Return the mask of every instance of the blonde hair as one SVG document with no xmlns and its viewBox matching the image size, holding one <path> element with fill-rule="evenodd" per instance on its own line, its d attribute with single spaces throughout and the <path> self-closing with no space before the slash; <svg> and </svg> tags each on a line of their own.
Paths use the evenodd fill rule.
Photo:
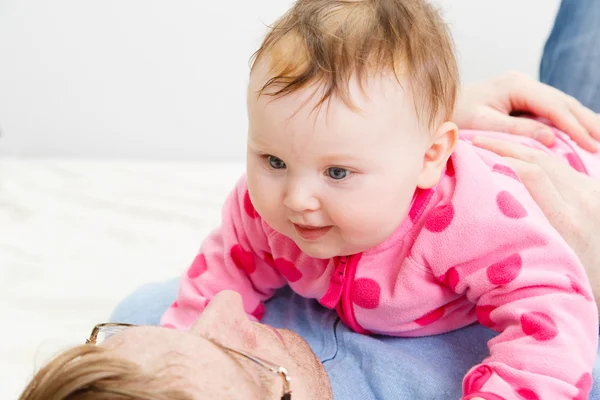
<svg viewBox="0 0 600 400">
<path fill-rule="evenodd" d="M 438 11 L 424 0 L 298 0 L 271 28 L 259 49 L 255 52 L 251 60 L 252 68 L 266 55 L 270 56 L 270 77 L 259 91 L 259 95 L 265 94 L 269 88 L 276 87 L 267 94 L 274 96 L 284 96 L 314 83 L 320 83 L 324 90 L 317 107 L 334 95 L 338 95 L 346 105 L 354 108 L 350 99 L 348 84 L 352 76 L 356 76 L 363 90 L 362 83 L 370 72 L 393 72 L 399 81 L 406 74 L 414 96 L 416 111 L 420 118 L 426 117 L 430 128 L 439 118 L 450 119 L 453 111 L 459 85 L 458 68 L 454 53 L 454 46 L 449 32 Z"/>
<path fill-rule="evenodd" d="M 171 376 L 145 372 L 140 366 L 131 361 L 115 356 L 107 349 L 91 345 L 82 345 L 70 349 L 58 355 L 35 375 L 18 400 L 174 400 L 192 400 L 191 396 L 180 390 L 173 389 L 173 380 Z"/>
</svg>

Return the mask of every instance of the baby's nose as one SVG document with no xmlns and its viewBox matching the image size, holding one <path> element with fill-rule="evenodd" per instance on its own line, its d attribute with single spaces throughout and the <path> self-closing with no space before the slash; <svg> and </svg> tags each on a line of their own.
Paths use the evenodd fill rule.
<svg viewBox="0 0 600 400">
<path fill-rule="evenodd" d="M 289 185 L 286 191 L 283 203 L 289 209 L 295 212 L 315 211 L 319 209 L 319 202 L 308 186 L 294 185 Z"/>
</svg>

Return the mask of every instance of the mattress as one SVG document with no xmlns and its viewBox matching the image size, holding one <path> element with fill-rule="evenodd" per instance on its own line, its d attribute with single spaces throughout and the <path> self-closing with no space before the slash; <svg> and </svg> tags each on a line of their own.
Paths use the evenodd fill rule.
<svg viewBox="0 0 600 400">
<path fill-rule="evenodd" d="M 147 282 L 171 278 L 183 272 L 199 248 L 200 240 L 219 223 L 221 205 L 244 169 L 243 164 L 217 164 L 127 161 L 1 159 L 0 165 L 0 308 L 3 318 L 0 345 L 0 399 L 15 399 L 37 367 L 44 364 L 50 356 L 69 346 L 82 343 L 95 324 L 106 320 L 117 303 L 137 287 Z"/>
</svg>

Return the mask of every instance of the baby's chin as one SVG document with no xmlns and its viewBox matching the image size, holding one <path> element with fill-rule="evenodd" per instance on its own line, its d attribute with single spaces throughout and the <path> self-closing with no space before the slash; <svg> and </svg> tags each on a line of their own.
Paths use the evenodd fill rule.
<svg viewBox="0 0 600 400">
<path fill-rule="evenodd" d="M 337 231 L 336 227 L 329 232 L 323 237 L 313 241 L 306 240 L 298 236 L 294 229 L 285 225 L 282 229 L 273 228 L 279 233 L 285 236 L 294 242 L 302 252 L 304 254 L 312 258 L 321 259 L 330 259 L 335 257 L 348 256 L 363 252 L 369 249 L 371 244 L 363 244 L 363 246 L 355 244 L 351 245 L 342 240 Z M 332 235 L 339 235 L 336 237 Z"/>
<path fill-rule="evenodd" d="M 330 243 L 327 243 L 327 241 L 318 241 L 308 242 L 294 237 L 290 237 L 300 249 L 302 253 L 312 258 L 321 259 L 329 259 L 340 255 L 340 249 Z"/>
<path fill-rule="evenodd" d="M 355 252 L 350 251 L 341 246 L 330 243 L 325 242 L 306 242 L 301 240 L 293 239 L 296 244 L 300 249 L 303 253 L 310 257 L 318 259 L 330 259 L 335 257 L 348 256 L 358 253 L 364 250 L 358 250 Z"/>
</svg>

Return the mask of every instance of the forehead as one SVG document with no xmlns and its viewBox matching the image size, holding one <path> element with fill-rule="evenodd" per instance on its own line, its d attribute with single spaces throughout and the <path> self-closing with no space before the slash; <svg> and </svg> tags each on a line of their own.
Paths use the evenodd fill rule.
<svg viewBox="0 0 600 400">
<path fill-rule="evenodd" d="M 398 80 L 395 74 L 382 72 L 375 74 L 369 74 L 362 79 L 355 75 L 348 80 L 348 91 L 352 104 L 356 106 L 356 110 L 375 111 L 371 108 L 381 109 L 381 105 L 389 105 L 396 108 L 410 105 L 412 109 L 414 104 L 409 81 L 405 79 Z M 326 91 L 325 87 L 318 81 L 310 82 L 302 88 L 280 96 L 269 95 L 279 89 L 276 85 L 270 87 L 259 97 L 258 93 L 271 78 L 266 61 L 257 61 L 252 71 L 248 87 L 248 105 L 257 103 L 267 105 L 274 103 L 274 99 L 278 100 L 277 105 L 284 105 L 291 104 L 304 106 L 312 110 L 316 107 Z M 329 103 L 335 104 L 343 102 L 334 90 Z M 353 111 L 346 105 L 348 110 Z"/>
<path fill-rule="evenodd" d="M 271 90 L 259 96 L 259 91 L 270 78 L 267 61 L 258 61 L 252 72 L 248 89 L 248 112 L 251 131 L 255 128 L 262 132 L 265 131 L 285 129 L 287 133 L 293 133 L 295 129 L 305 132 L 317 132 L 321 129 L 326 129 L 329 135 L 338 133 L 350 134 L 358 130 L 362 135 L 366 129 L 374 133 L 401 126 L 413 130 L 421 128 L 408 82 L 397 79 L 393 73 L 384 73 L 368 76 L 360 82 L 357 77 L 352 77 L 348 84 L 349 95 L 354 107 L 348 105 L 335 93 L 323 103 L 319 105 L 325 89 L 317 82 L 296 91 L 276 97 L 268 94 Z"/>
<path fill-rule="evenodd" d="M 176 377 L 184 379 L 185 387 L 193 393 L 210 393 L 227 394 L 233 399 L 236 393 L 256 393 L 260 391 L 246 370 L 227 353 L 208 340 L 202 337 L 189 332 L 180 331 L 159 327 L 141 326 L 126 329 L 108 338 L 102 345 L 112 350 L 117 354 L 136 363 L 148 372 L 155 372 L 168 371 Z M 236 386 L 229 384 L 236 381 Z"/>
<path fill-rule="evenodd" d="M 212 346 L 208 341 L 200 337 L 194 337 L 186 332 L 168 329 L 155 326 L 134 326 L 136 327 L 126 328 L 115 334 L 109 337 L 100 345 L 116 351 L 129 357 L 130 355 L 137 361 L 141 361 L 146 356 L 157 354 L 163 350 L 168 351 L 175 351 L 180 347 L 185 348 L 191 346 L 205 348 L 209 351 Z"/>
</svg>

